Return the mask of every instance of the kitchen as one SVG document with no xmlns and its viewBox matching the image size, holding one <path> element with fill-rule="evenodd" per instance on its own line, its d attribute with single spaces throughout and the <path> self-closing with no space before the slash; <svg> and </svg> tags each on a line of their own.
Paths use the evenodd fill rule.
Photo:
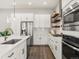
<svg viewBox="0 0 79 59">
<path fill-rule="evenodd" d="M 79 28 L 78 24 L 79 18 L 78 19 L 79 13 L 79 1 L 77 0 L 38 0 L 7 0 L 4 0 L 0 1 L 0 59 L 79 59 L 78 39 L 79 37 L 78 32 Z M 72 45 L 69 45 L 70 44 Z M 76 50 L 78 51 L 75 51 Z"/>
</svg>

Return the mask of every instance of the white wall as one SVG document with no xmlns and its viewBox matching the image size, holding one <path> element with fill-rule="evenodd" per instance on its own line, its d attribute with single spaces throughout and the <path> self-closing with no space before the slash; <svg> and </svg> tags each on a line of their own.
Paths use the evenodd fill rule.
<svg viewBox="0 0 79 59">
<path fill-rule="evenodd" d="M 2 31 L 6 28 L 10 26 L 10 25 L 11 24 L 7 23 L 7 19 L 10 15 L 10 12 L 2 11 L 4 10 L 0 9 L 0 31 Z"/>
</svg>

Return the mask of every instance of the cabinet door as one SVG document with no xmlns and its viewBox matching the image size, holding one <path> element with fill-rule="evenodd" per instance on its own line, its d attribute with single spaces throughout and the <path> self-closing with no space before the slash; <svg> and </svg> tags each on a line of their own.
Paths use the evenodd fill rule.
<svg viewBox="0 0 79 59">
<path fill-rule="evenodd" d="M 34 23 L 34 27 L 50 27 L 50 14 L 36 14 L 35 17 Z"/>
<path fill-rule="evenodd" d="M 55 40 L 51 39 L 51 49 L 53 53 L 54 51 L 54 41 Z"/>
<path fill-rule="evenodd" d="M 34 25 L 34 27 L 39 27 L 40 26 L 40 22 L 38 21 L 40 21 L 40 17 L 39 14 L 35 14 Z"/>
<path fill-rule="evenodd" d="M 16 55 L 17 57 L 16 51 L 18 50 L 15 49 L 11 51 L 6 54 L 1 58 L 4 59 L 17 59 Z"/>
<path fill-rule="evenodd" d="M 34 38 L 33 36 L 34 41 L 33 39 L 34 45 L 40 45 L 41 42 L 40 37 L 40 29 L 38 28 L 34 28 L 34 34 L 33 32 Z"/>
<path fill-rule="evenodd" d="M 57 37 L 53 38 L 56 40 L 54 40 L 55 42 L 54 49 L 55 47 L 54 51 L 55 51 L 54 55 L 56 59 L 62 59 L 62 38 L 61 37 L 55 38 Z"/>
<path fill-rule="evenodd" d="M 27 54 L 26 49 L 26 42 L 25 41 L 19 45 L 17 49 L 18 53 L 17 51 L 18 55 L 17 59 L 26 59 L 27 57 L 26 52 Z"/>
<path fill-rule="evenodd" d="M 39 32 L 40 32 L 40 36 L 41 44 L 43 45 L 47 45 L 48 36 L 48 32 L 46 28 L 41 28 Z"/>
<path fill-rule="evenodd" d="M 50 15 L 48 14 L 40 14 L 40 27 L 44 27 L 45 28 L 50 27 Z"/>
<path fill-rule="evenodd" d="M 59 41 L 56 41 L 55 52 L 56 50 L 56 59 L 62 59 L 61 55 L 62 57 L 62 44 L 61 40 L 57 40 Z"/>
</svg>

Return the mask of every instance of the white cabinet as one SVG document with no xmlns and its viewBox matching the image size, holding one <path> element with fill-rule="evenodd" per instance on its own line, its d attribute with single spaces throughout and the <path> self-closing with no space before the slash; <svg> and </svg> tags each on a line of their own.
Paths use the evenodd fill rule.
<svg viewBox="0 0 79 59">
<path fill-rule="evenodd" d="M 50 14 L 43 14 L 41 15 L 40 16 L 40 27 L 50 27 Z"/>
<path fill-rule="evenodd" d="M 34 27 L 50 27 L 50 14 L 35 14 L 34 25 Z"/>
<path fill-rule="evenodd" d="M 26 59 L 27 57 L 27 53 L 26 55 L 27 51 L 26 49 L 27 49 L 26 45 L 26 41 L 23 42 L 15 47 L 15 48 L 10 51 L 4 55 L 3 55 L 1 59 Z"/>
<path fill-rule="evenodd" d="M 26 42 L 25 41 L 23 42 L 19 45 L 17 49 L 18 57 L 17 59 L 26 59 L 27 58 L 26 51 Z"/>
<path fill-rule="evenodd" d="M 62 38 L 60 37 L 56 37 L 50 36 L 49 39 L 49 43 L 48 43 L 50 48 L 56 59 L 62 59 Z"/>
<path fill-rule="evenodd" d="M 34 31 L 33 36 L 34 34 L 33 40 L 34 38 L 34 45 L 47 45 L 48 43 L 48 29 L 44 28 L 35 28 Z"/>
<path fill-rule="evenodd" d="M 35 17 L 34 22 L 34 27 L 40 27 L 40 21 L 39 23 L 40 19 L 40 15 L 36 14 L 35 15 L 34 19 Z"/>
<path fill-rule="evenodd" d="M 54 55 L 55 55 L 55 42 L 53 38 L 51 36 L 49 39 L 49 43 L 48 43 L 51 50 Z"/>
<path fill-rule="evenodd" d="M 54 52 L 55 50 L 55 55 L 56 59 L 62 59 L 62 38 L 56 38 L 55 41 L 55 49 Z"/>
<path fill-rule="evenodd" d="M 2 57 L 2 59 L 17 59 L 17 55 L 16 51 L 18 50 L 14 49 L 13 50 L 9 52 Z"/>
</svg>

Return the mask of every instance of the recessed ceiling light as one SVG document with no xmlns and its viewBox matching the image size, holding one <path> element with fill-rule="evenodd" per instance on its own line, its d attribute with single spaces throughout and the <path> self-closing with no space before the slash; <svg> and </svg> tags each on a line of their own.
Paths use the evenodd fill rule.
<svg viewBox="0 0 79 59">
<path fill-rule="evenodd" d="M 47 2 L 45 1 L 42 3 L 45 5 L 47 5 Z"/>
<path fill-rule="evenodd" d="M 28 2 L 28 5 L 32 5 L 32 2 Z"/>
</svg>

